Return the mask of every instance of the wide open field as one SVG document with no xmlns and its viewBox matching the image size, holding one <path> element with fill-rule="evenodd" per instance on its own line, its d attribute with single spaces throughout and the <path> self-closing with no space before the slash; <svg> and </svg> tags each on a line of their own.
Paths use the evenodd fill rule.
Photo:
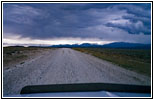
<svg viewBox="0 0 154 100">
<path fill-rule="evenodd" d="M 151 50 L 149 49 L 117 49 L 101 48 L 73 48 L 76 50 L 92 55 L 97 57 L 101 59 L 109 61 L 124 68 L 137 72 L 141 74 L 143 74 L 149 76 L 151 75 Z"/>
<path fill-rule="evenodd" d="M 49 50 L 42 49 L 32 57 L 26 60 L 24 60 L 24 63 L 20 63 L 9 65 L 9 67 L 4 66 L 3 73 L 3 91 L 4 95 L 19 94 L 21 89 L 25 86 L 29 85 L 33 85 L 54 84 L 60 84 L 81 83 L 110 83 L 127 84 L 148 85 L 152 84 L 151 83 L 150 77 L 131 71 L 113 64 L 109 62 L 87 54 L 68 48 L 60 48 L 56 49 L 47 49 Z"/>
</svg>

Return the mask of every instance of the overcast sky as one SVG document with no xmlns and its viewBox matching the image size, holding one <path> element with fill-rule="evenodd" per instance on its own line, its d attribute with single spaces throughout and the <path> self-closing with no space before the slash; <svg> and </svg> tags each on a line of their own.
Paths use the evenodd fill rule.
<svg viewBox="0 0 154 100">
<path fill-rule="evenodd" d="M 145 43 L 151 43 L 151 4 L 145 3 L 94 3 L 37 3 L 9 3 L 3 3 L 3 41 L 4 45 L 12 45 L 16 44 L 25 45 L 43 45 L 62 44 L 87 43 L 94 43 L 103 44 L 113 42 L 122 42 Z"/>
</svg>

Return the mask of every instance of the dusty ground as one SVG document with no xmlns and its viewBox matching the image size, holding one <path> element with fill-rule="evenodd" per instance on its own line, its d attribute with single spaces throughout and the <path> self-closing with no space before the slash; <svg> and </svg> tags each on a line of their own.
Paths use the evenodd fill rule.
<svg viewBox="0 0 154 100">
<path fill-rule="evenodd" d="M 11 68 L 15 66 L 20 63 L 21 64 L 23 64 L 25 61 L 35 58 L 35 57 L 40 55 L 40 54 L 49 50 L 51 50 L 52 49 L 47 48 L 34 48 L 28 47 L 30 48 L 18 47 L 11 47 L 9 48 L 3 48 L 3 62 L 4 68 L 8 68 L 7 69 L 11 67 Z M 52 48 L 53 51 L 54 48 Z"/>
<path fill-rule="evenodd" d="M 39 53 L 38 55 L 28 60 L 26 60 L 22 65 L 21 63 L 16 65 L 17 66 L 6 68 L 4 68 L 3 73 L 3 91 L 4 95 L 13 94 L 19 94 L 21 89 L 25 86 L 28 85 L 51 84 L 75 83 L 93 83 L 97 82 L 108 83 L 114 83 L 131 84 L 150 85 L 150 77 L 144 76 L 128 70 L 122 68 L 112 64 L 106 61 L 101 60 L 97 58 L 71 49 L 65 48 L 60 48 L 62 49 L 50 50 Z"/>
</svg>

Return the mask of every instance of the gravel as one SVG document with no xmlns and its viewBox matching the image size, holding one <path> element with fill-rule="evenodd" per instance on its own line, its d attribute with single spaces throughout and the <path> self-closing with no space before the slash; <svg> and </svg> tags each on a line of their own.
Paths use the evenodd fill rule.
<svg viewBox="0 0 154 100">
<path fill-rule="evenodd" d="M 6 95 L 19 94 L 21 90 L 24 86 L 31 85 L 38 85 L 53 84 L 57 84 L 78 83 L 112 83 L 129 84 L 146 85 L 150 85 L 151 81 L 150 77 L 139 74 L 125 69 L 111 63 L 97 58 L 90 55 L 86 54 L 67 48 L 62 48 L 58 49 L 49 51 L 46 51 L 42 53 L 36 57 L 32 59 L 28 60 L 21 64 L 19 64 L 14 67 L 9 67 L 9 69 L 3 69 L 3 93 L 4 97 Z"/>
</svg>

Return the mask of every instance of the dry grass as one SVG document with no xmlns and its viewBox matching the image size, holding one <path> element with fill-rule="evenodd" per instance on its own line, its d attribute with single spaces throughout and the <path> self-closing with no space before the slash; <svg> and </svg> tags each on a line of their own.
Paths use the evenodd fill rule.
<svg viewBox="0 0 154 100">
<path fill-rule="evenodd" d="M 11 47 L 3 47 L 3 63 L 4 67 L 8 67 L 8 65 L 13 65 L 19 63 L 21 64 L 25 62 L 24 61 L 28 59 L 30 56 L 35 56 L 33 55 L 37 53 L 41 50 L 45 50 L 50 48 L 45 48 L 31 47 L 21 47 L 13 46 Z"/>
<path fill-rule="evenodd" d="M 97 48 L 72 48 L 74 49 L 82 52 L 87 53 L 102 59 L 109 61 L 122 67 L 139 73 L 149 76 L 151 75 L 151 50 L 137 49 L 113 49 Z"/>
</svg>

